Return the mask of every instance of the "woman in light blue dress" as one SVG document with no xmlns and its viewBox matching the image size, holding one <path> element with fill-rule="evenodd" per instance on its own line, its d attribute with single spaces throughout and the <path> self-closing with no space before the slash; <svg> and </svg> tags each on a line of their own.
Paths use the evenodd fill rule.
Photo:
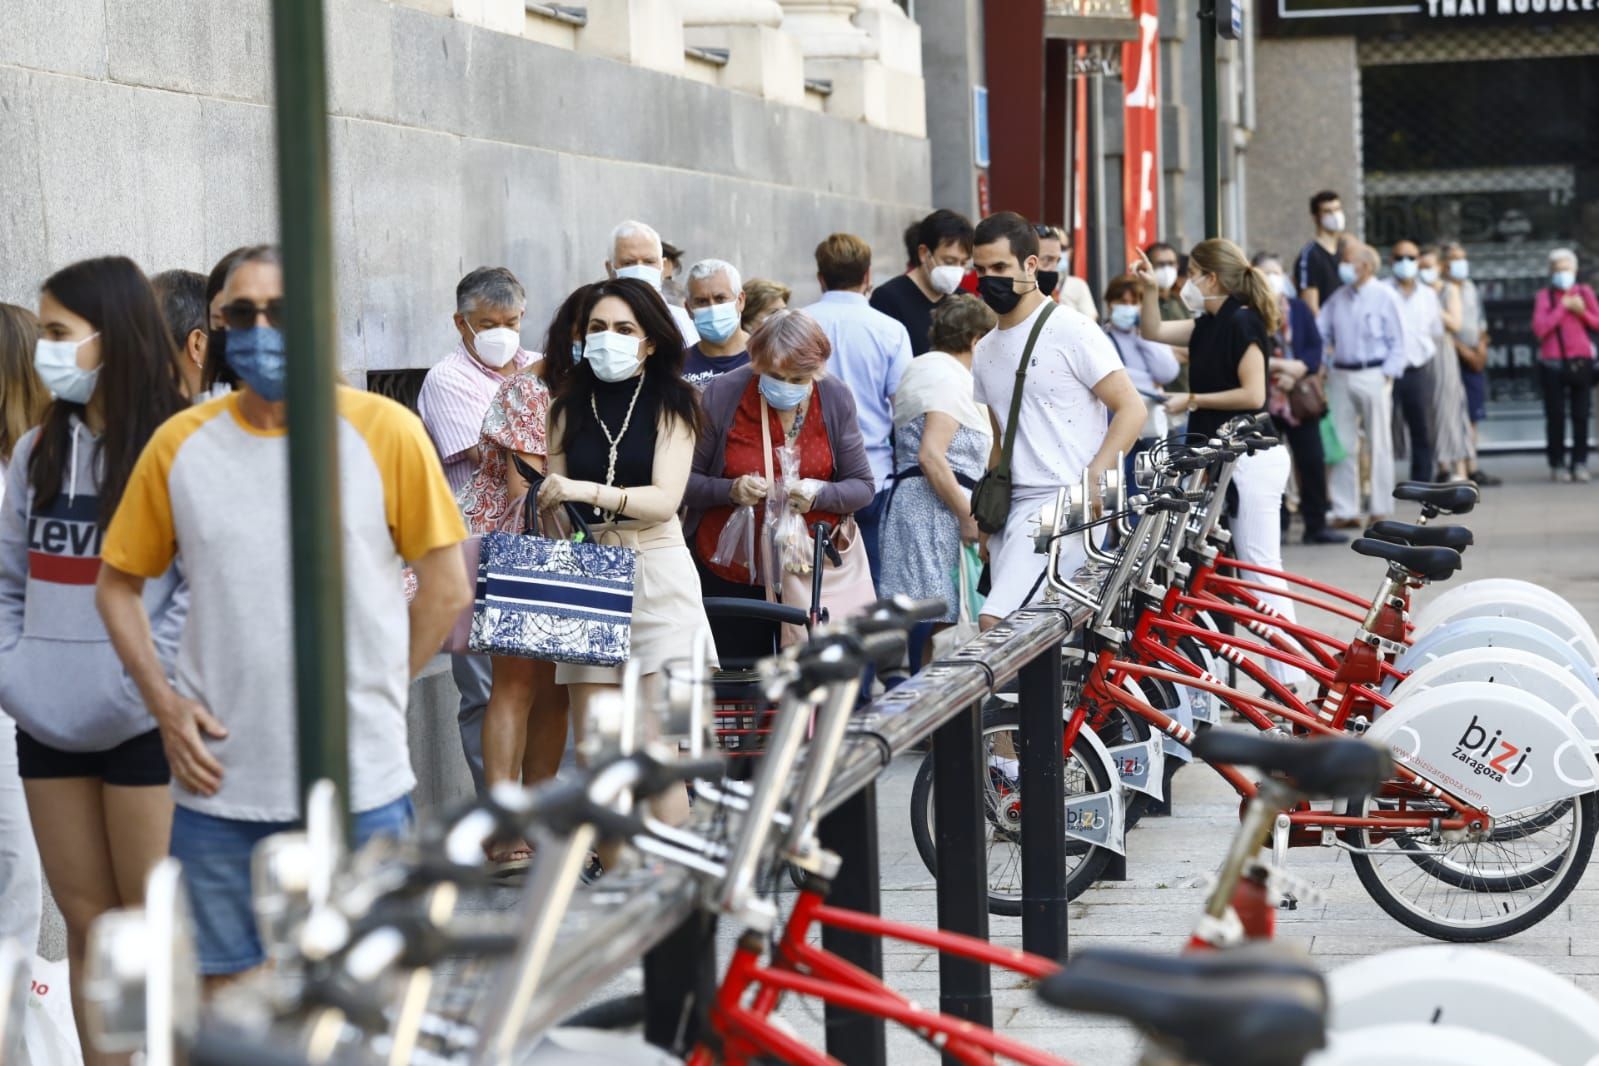
<svg viewBox="0 0 1599 1066">
<path fill-rule="evenodd" d="M 978 542 L 978 528 L 970 513 L 970 488 L 987 468 L 992 441 L 991 425 L 985 410 L 973 400 L 972 349 L 977 340 L 995 327 L 995 316 L 979 299 L 959 294 L 943 299 L 933 311 L 930 351 L 914 360 L 901 379 L 894 401 L 895 480 L 883 520 L 881 593 L 943 599 L 950 608 L 935 625 L 936 629 L 958 621 L 958 589 L 956 575 L 962 545 Z"/>
</svg>

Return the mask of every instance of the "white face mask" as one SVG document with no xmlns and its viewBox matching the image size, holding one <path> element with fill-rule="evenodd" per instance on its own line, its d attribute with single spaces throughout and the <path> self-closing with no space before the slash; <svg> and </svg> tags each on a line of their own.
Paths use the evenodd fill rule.
<svg viewBox="0 0 1599 1066">
<path fill-rule="evenodd" d="M 1457 280 L 1465 280 L 1469 278 L 1469 260 L 1465 259 L 1457 259 L 1452 261 L 1448 265 L 1449 273 L 1451 277 Z"/>
<path fill-rule="evenodd" d="M 640 360 L 640 338 L 609 331 L 587 334 L 583 355 L 600 381 L 613 382 L 625 380 L 638 371 Z"/>
<path fill-rule="evenodd" d="M 1344 211 L 1328 211 L 1321 215 L 1321 224 L 1323 229 L 1331 233 L 1340 233 L 1344 231 L 1346 221 Z"/>
<path fill-rule="evenodd" d="M 1154 274 L 1158 287 L 1164 291 L 1170 290 L 1177 280 L 1177 267 L 1165 265 L 1154 268 Z"/>
<path fill-rule="evenodd" d="M 1190 278 L 1184 284 L 1179 294 L 1180 299 L 1191 312 L 1197 315 L 1205 312 L 1207 297 L 1194 280 Z"/>
<path fill-rule="evenodd" d="M 1294 288 L 1284 273 L 1269 273 L 1268 277 L 1275 292 L 1282 296 L 1292 298 L 1295 294 Z"/>
<path fill-rule="evenodd" d="M 485 365 L 499 370 L 512 361 L 520 347 L 520 335 L 515 331 L 506 327 L 495 327 L 478 332 L 473 331 L 473 345 L 478 359 Z"/>
<path fill-rule="evenodd" d="M 86 404 L 95 392 L 100 366 L 86 371 L 77 365 L 77 350 L 100 335 L 96 332 L 80 341 L 63 340 L 55 341 L 40 338 L 36 343 L 34 366 L 41 381 L 54 397 L 69 403 Z"/>
<path fill-rule="evenodd" d="M 616 268 L 615 273 L 618 279 L 630 278 L 645 282 L 658 291 L 661 289 L 663 278 L 662 270 L 657 267 L 641 263 Z"/>
<path fill-rule="evenodd" d="M 958 290 L 966 272 L 964 267 L 952 265 L 940 265 L 932 267 L 929 271 L 929 275 L 931 287 L 937 292 L 944 295 L 950 295 Z"/>
<path fill-rule="evenodd" d="M 1430 286 L 1438 282 L 1440 275 L 1439 270 L 1435 267 L 1424 267 L 1418 269 L 1418 276 L 1421 282 Z"/>
</svg>

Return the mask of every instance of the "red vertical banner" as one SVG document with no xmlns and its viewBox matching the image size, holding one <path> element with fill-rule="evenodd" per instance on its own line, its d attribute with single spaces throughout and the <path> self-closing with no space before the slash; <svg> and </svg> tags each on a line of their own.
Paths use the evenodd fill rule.
<svg viewBox="0 0 1599 1066">
<path fill-rule="evenodd" d="M 1122 80 L 1125 88 L 1124 109 L 1123 204 L 1127 262 L 1136 260 L 1138 251 L 1157 239 L 1158 216 L 1157 203 L 1159 175 L 1159 22 L 1156 0 L 1131 0 L 1138 27 L 1138 39 L 1123 45 Z"/>
<path fill-rule="evenodd" d="M 1088 94 L 1087 76 L 1079 74 L 1072 77 L 1073 117 L 1072 181 L 1071 186 L 1073 251 L 1070 272 L 1080 278 L 1085 276 L 1089 243 L 1087 230 L 1088 214 Z M 1086 60 L 1087 44 L 1079 41 L 1074 49 L 1077 60 Z"/>
</svg>

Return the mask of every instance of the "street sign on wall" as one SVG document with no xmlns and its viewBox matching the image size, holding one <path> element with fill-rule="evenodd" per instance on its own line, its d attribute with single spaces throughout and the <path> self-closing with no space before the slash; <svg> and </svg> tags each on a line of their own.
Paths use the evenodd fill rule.
<svg viewBox="0 0 1599 1066">
<path fill-rule="evenodd" d="M 1263 34 L 1289 34 L 1374 35 L 1432 29 L 1451 29 L 1492 24 L 1550 25 L 1556 28 L 1599 25 L 1599 0 L 1260 0 L 1261 27 Z"/>
</svg>

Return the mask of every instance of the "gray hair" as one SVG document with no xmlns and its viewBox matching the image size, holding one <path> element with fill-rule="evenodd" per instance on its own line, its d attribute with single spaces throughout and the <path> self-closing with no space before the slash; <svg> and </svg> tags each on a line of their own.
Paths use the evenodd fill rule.
<svg viewBox="0 0 1599 1066">
<path fill-rule="evenodd" d="M 1368 244 L 1361 242 L 1351 242 L 1347 247 L 1356 261 L 1362 262 L 1369 266 L 1374 274 L 1381 270 L 1382 260 L 1380 255 L 1375 248 Z"/>
<path fill-rule="evenodd" d="M 664 257 L 664 252 L 662 239 L 657 231 L 646 223 L 634 220 L 627 220 L 617 225 L 612 231 L 610 243 L 611 254 L 614 256 L 615 247 L 620 240 L 630 237 L 641 236 L 652 242 L 656 250 L 657 257 Z"/>
<path fill-rule="evenodd" d="M 725 274 L 735 297 L 742 289 L 742 278 L 736 267 L 724 260 L 713 258 L 707 258 L 694 263 L 687 274 L 688 282 L 708 280 L 720 274 Z"/>
<path fill-rule="evenodd" d="M 1568 259 L 1571 260 L 1574 266 L 1578 263 L 1578 258 L 1573 249 L 1562 247 L 1551 250 L 1548 255 L 1548 263 L 1552 265 L 1559 261 Z"/>
<path fill-rule="evenodd" d="M 510 270 L 504 267 L 479 267 L 462 278 L 456 287 L 457 312 L 464 315 L 484 307 L 523 310 L 526 305 L 525 288 Z"/>
<path fill-rule="evenodd" d="M 282 267 L 281 251 L 278 245 L 269 243 L 250 246 L 237 250 L 228 267 L 224 281 L 224 287 L 240 267 L 248 263 L 264 263 Z"/>
</svg>

